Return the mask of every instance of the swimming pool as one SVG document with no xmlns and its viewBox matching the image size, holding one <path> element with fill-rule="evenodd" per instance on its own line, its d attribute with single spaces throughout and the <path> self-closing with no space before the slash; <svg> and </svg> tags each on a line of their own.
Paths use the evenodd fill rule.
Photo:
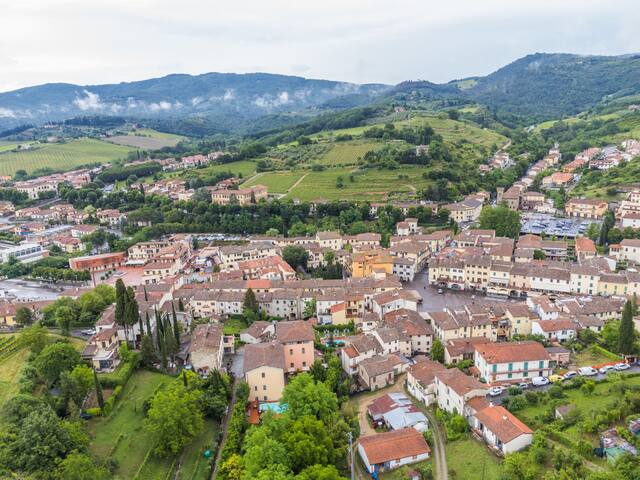
<svg viewBox="0 0 640 480">
<path fill-rule="evenodd" d="M 286 412 L 288 408 L 288 404 L 284 403 L 283 405 L 278 402 L 266 402 L 264 403 L 260 403 L 259 408 L 259 412 L 261 413 L 266 411 L 270 411 L 279 414 Z"/>
</svg>

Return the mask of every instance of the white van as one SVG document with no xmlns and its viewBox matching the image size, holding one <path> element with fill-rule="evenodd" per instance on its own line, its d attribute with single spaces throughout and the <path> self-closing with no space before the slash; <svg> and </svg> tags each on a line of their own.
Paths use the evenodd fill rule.
<svg viewBox="0 0 640 480">
<path fill-rule="evenodd" d="M 578 371 L 579 375 L 584 376 L 593 376 L 597 375 L 598 371 L 592 367 L 588 366 L 586 367 L 582 367 L 578 369 Z"/>
</svg>

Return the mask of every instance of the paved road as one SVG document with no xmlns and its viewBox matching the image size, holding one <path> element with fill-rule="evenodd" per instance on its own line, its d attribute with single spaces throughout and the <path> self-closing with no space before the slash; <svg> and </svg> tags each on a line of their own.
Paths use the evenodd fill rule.
<svg viewBox="0 0 640 480">
<path fill-rule="evenodd" d="M 436 480 L 448 480 L 448 471 L 446 455 L 445 436 L 441 426 L 433 414 L 431 410 L 425 409 L 424 411 L 429 421 L 429 425 L 432 433 L 433 445 L 432 459 L 433 459 L 435 466 L 435 476 Z"/>
</svg>

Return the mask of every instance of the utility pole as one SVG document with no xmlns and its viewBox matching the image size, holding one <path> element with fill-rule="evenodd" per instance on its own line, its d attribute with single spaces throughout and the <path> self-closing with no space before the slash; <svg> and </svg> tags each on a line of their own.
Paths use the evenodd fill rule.
<svg viewBox="0 0 640 480">
<path fill-rule="evenodd" d="M 355 480 L 354 462 L 353 449 L 353 436 L 351 430 L 349 433 L 348 431 L 349 448 L 350 462 L 350 466 L 351 480 Z"/>
</svg>

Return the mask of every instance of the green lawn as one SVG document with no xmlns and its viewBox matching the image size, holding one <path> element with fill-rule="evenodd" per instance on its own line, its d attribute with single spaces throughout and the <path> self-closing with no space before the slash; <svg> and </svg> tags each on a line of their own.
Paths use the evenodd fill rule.
<svg viewBox="0 0 640 480">
<path fill-rule="evenodd" d="M 286 172 L 265 172 L 257 175 L 243 185 L 243 187 L 246 187 L 259 184 L 267 187 L 269 193 L 285 193 L 306 173 L 302 171 L 290 171 Z"/>
<path fill-rule="evenodd" d="M 97 418 L 89 421 L 89 429 L 92 439 L 90 447 L 92 453 L 103 459 L 110 457 L 118 461 L 118 474 L 123 478 L 133 478 L 153 444 L 153 439 L 143 428 L 144 413 L 143 408 L 143 403 L 152 396 L 156 389 L 172 380 L 169 376 L 144 370 L 140 370 L 134 373 L 123 390 L 111 415 L 106 418 Z M 152 454 L 143 468 L 145 473 L 141 478 L 156 479 L 164 479 L 173 461 L 172 459 L 165 460 L 157 458 Z"/>
<path fill-rule="evenodd" d="M 485 444 L 473 438 L 468 434 L 458 440 L 447 443 L 446 447 L 447 465 L 450 472 L 455 472 L 455 479 L 485 479 L 487 480 L 499 478 L 500 470 L 500 463 L 498 458 L 489 451 Z"/>
<path fill-rule="evenodd" d="M 234 335 L 238 334 L 243 330 L 247 328 L 248 326 L 244 318 L 233 317 L 228 319 L 224 322 L 224 335 Z"/>
<path fill-rule="evenodd" d="M 211 473 L 208 461 L 203 455 L 204 451 L 208 449 L 212 449 L 214 439 L 217 437 L 219 426 L 215 421 L 206 419 L 203 431 L 190 445 L 186 447 L 182 455 L 182 463 L 179 478 L 186 480 L 209 480 Z"/>
<path fill-rule="evenodd" d="M 32 149 L 19 152 L 0 153 L 0 175 L 13 175 L 18 169 L 23 169 L 30 173 L 37 169 L 46 167 L 58 170 L 68 170 L 78 166 L 94 162 L 103 163 L 125 158 L 133 148 L 114 144 L 94 139 L 84 138 L 62 143 L 37 145 Z"/>
<path fill-rule="evenodd" d="M 604 364 L 613 362 L 611 359 L 597 352 L 590 349 L 587 349 L 583 351 L 574 355 L 572 355 L 571 362 L 573 364 L 577 367 L 601 365 Z"/>
<path fill-rule="evenodd" d="M 120 135 L 109 138 L 109 142 L 120 145 L 124 145 L 147 150 L 157 150 L 166 147 L 174 146 L 178 143 L 186 138 L 182 136 L 168 133 L 160 132 L 146 128 L 145 128 L 130 132 L 128 135 Z"/>
<path fill-rule="evenodd" d="M 422 466 L 432 465 L 431 459 L 426 461 L 420 462 L 404 466 L 397 469 L 382 473 L 378 476 L 380 480 L 404 480 L 408 479 L 407 474 L 410 470 L 414 470 Z"/>
</svg>

